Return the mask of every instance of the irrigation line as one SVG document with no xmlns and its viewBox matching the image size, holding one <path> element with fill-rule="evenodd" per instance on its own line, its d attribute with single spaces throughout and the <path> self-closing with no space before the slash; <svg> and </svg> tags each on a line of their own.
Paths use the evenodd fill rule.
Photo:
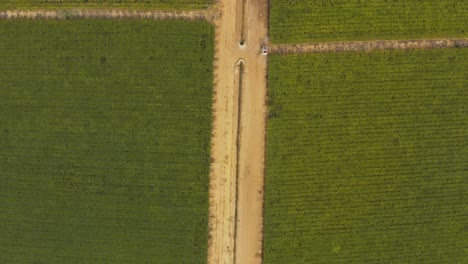
<svg viewBox="0 0 468 264">
<path fill-rule="evenodd" d="M 468 39 L 462 39 L 432 39 L 410 40 L 394 40 L 372 41 L 360 41 L 338 42 L 307 43 L 303 44 L 286 44 L 274 45 L 270 47 L 270 52 L 274 54 L 312 53 L 341 52 L 373 51 L 376 50 L 400 50 L 423 49 L 450 48 L 464 48 L 468 47 Z"/>
</svg>

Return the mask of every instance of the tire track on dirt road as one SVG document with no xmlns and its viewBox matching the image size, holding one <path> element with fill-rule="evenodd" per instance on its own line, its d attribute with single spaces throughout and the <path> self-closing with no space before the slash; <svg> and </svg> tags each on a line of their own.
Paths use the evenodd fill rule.
<svg viewBox="0 0 468 264">
<path fill-rule="evenodd" d="M 422 49 L 449 48 L 457 48 L 468 47 L 468 39 L 422 39 L 420 40 L 393 40 L 371 41 L 360 41 L 338 42 L 307 43 L 301 44 L 286 44 L 274 45 L 270 47 L 271 53 L 278 54 L 307 53 L 341 52 L 356 52 L 363 51 L 386 50 L 399 50 Z"/>
</svg>

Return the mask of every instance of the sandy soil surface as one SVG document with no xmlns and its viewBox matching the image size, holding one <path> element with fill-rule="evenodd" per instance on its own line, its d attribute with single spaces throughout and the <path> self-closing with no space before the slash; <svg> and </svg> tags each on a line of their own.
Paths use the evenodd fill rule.
<svg viewBox="0 0 468 264">
<path fill-rule="evenodd" d="M 246 47 L 240 50 L 240 55 L 246 62 L 242 88 L 240 129 L 239 144 L 237 222 L 235 263 L 246 264 L 262 263 L 263 221 L 264 166 L 265 160 L 266 97 L 267 85 L 266 79 L 267 73 L 267 58 L 260 54 L 261 47 L 266 44 L 267 34 L 267 20 L 268 0 L 246 0 L 244 20 L 245 25 L 244 32 Z"/>
<path fill-rule="evenodd" d="M 144 19 L 165 20 L 169 19 L 188 20 L 205 20 L 212 21 L 217 18 L 217 13 L 211 10 L 187 11 L 138 11 L 124 10 L 84 9 L 78 9 L 74 10 L 36 10 L 32 11 L 28 10 L 12 10 L 0 12 L 0 19 L 18 19 L 22 18 L 33 19 L 55 19 L 78 18 L 110 18 L 114 19 L 119 18 Z"/>
<path fill-rule="evenodd" d="M 212 148 L 213 159 L 210 209 L 210 241 L 208 263 L 212 264 L 227 263 L 240 263 L 245 264 L 262 262 L 263 189 L 264 183 L 265 123 L 266 109 L 265 105 L 266 91 L 266 58 L 259 53 L 267 34 L 267 0 L 219 0 L 219 5 L 221 16 L 215 23 L 217 27 L 215 72 L 214 133 Z M 238 63 L 243 63 L 242 83 L 240 83 L 239 68 Z M 241 38 L 245 39 L 246 45 L 240 46 Z"/>
<path fill-rule="evenodd" d="M 374 41 L 360 41 L 338 42 L 307 43 L 303 44 L 287 44 L 270 46 L 271 53 L 283 54 L 294 53 L 309 53 L 332 52 L 357 51 L 388 50 L 394 50 L 398 49 L 400 50 L 419 49 L 442 48 L 468 47 L 468 39 L 425 39 L 423 40 L 396 40 Z"/>
<path fill-rule="evenodd" d="M 208 258 L 209 264 L 233 263 L 234 259 L 235 245 L 234 241 L 235 233 L 237 154 L 238 108 L 238 85 L 236 88 L 236 75 L 238 56 L 237 57 L 236 30 L 236 1 L 228 0 L 218 1 L 218 6 L 221 18 L 215 21 L 216 29 L 215 74 L 213 115 L 214 115 L 212 146 L 212 158 L 210 192 L 210 236 Z"/>
</svg>

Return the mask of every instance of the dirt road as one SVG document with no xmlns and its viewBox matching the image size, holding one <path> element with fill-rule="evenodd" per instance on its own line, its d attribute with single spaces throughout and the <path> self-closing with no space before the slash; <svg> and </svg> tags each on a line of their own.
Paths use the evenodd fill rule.
<svg viewBox="0 0 468 264">
<path fill-rule="evenodd" d="M 266 94 L 267 58 L 260 54 L 261 46 L 266 44 L 267 30 L 267 12 L 268 8 L 266 0 L 246 0 L 244 19 L 245 48 L 240 50 L 240 55 L 246 62 L 242 89 L 239 146 L 238 175 L 238 194 L 237 217 L 236 247 L 235 264 L 247 264 L 262 263 L 262 246 L 263 206 L 265 143 Z"/>
<path fill-rule="evenodd" d="M 271 53 L 283 54 L 294 53 L 309 53 L 332 52 L 355 51 L 390 50 L 401 49 L 399 50 L 418 49 L 445 48 L 464 47 L 468 47 L 468 39 L 425 39 L 423 40 L 396 40 L 374 41 L 359 41 L 337 42 L 308 43 L 300 44 L 288 44 L 271 46 Z"/>
<path fill-rule="evenodd" d="M 210 192 L 210 236 L 208 258 L 209 264 L 233 263 L 234 259 L 235 245 L 234 241 L 235 233 L 237 162 L 238 100 L 238 85 L 236 88 L 236 73 L 238 60 L 235 28 L 236 24 L 236 1 L 218 1 L 218 6 L 221 18 L 215 21 L 216 29 L 215 74 L 213 116 L 215 117 L 213 122 L 212 157 Z"/>
<path fill-rule="evenodd" d="M 216 54 L 214 117 L 214 132 L 212 148 L 213 164 L 212 162 L 210 205 L 210 241 L 208 263 L 212 264 L 227 263 L 261 263 L 262 250 L 263 198 L 265 138 L 266 58 L 259 53 L 267 34 L 267 0 L 220 0 L 218 4 L 220 9 L 220 19 L 216 20 Z M 239 63 L 243 64 L 242 77 L 239 71 Z M 244 41 L 244 45 L 239 45 Z"/>
<path fill-rule="evenodd" d="M 217 13 L 210 10 L 188 11 L 142 11 L 103 9 L 78 9 L 74 10 L 16 10 L 0 11 L 0 19 L 57 19 L 80 18 L 88 19 L 91 18 L 107 18 L 116 19 L 120 18 L 133 19 L 142 19 L 165 20 L 175 19 L 180 20 L 203 20 L 214 21 L 217 17 Z"/>
</svg>

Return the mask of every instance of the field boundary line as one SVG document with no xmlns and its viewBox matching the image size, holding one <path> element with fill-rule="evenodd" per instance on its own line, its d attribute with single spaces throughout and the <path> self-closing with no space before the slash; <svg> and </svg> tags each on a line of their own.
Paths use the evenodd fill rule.
<svg viewBox="0 0 468 264">
<path fill-rule="evenodd" d="M 330 42 L 305 43 L 303 44 L 286 44 L 272 45 L 270 48 L 270 52 L 274 54 L 314 53 L 341 52 L 371 51 L 380 50 L 400 50 L 423 49 L 448 48 L 463 48 L 468 47 L 468 38 L 455 38 L 453 39 L 429 39 L 407 40 L 387 40 L 365 41 Z"/>
<path fill-rule="evenodd" d="M 160 10 L 152 11 L 134 11 L 130 10 L 108 9 L 72 9 L 68 10 L 14 10 L 0 11 L 0 19 L 139 19 L 162 20 L 206 20 L 212 22 L 220 16 L 214 9 L 185 11 L 164 11 Z"/>
</svg>

